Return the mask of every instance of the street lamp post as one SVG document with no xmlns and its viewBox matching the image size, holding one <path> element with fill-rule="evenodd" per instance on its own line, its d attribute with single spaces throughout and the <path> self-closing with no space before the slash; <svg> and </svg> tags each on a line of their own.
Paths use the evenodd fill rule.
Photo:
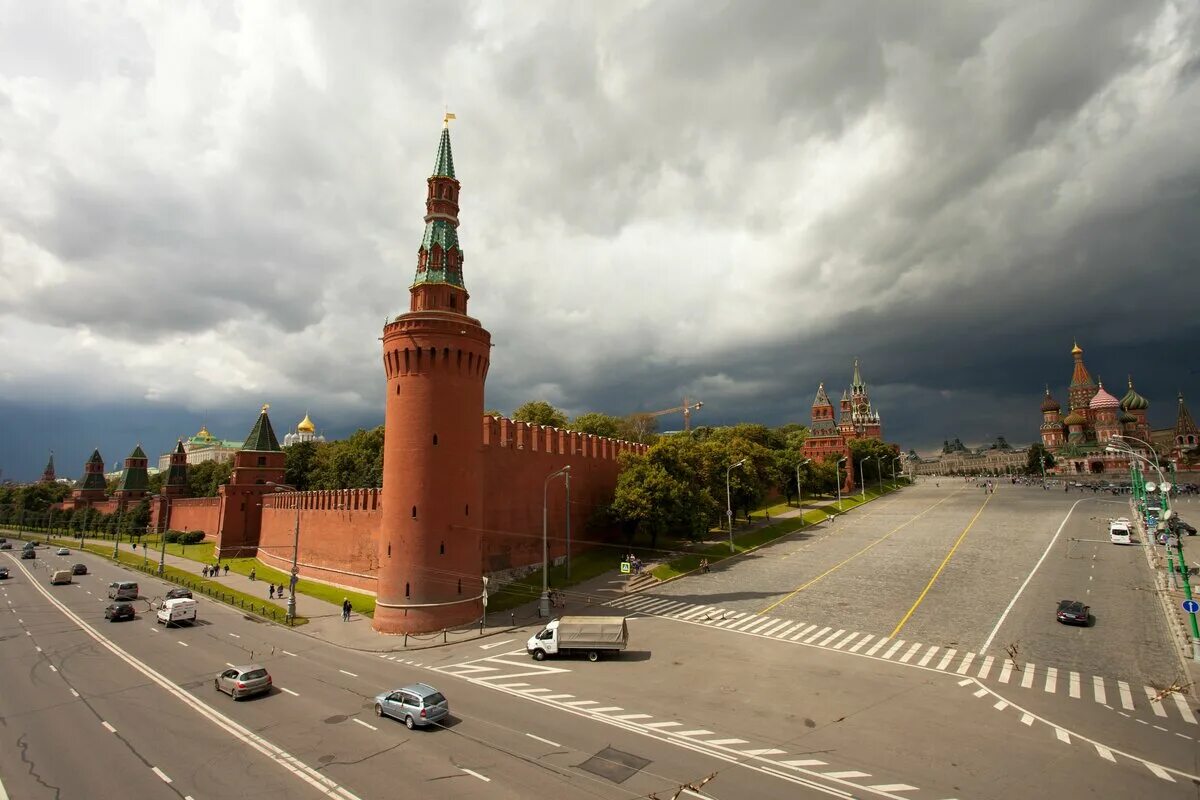
<svg viewBox="0 0 1200 800">
<path fill-rule="evenodd" d="M 300 505 L 299 498 L 295 497 L 295 511 L 293 557 L 289 580 L 289 595 L 286 607 L 286 619 L 289 625 L 293 624 L 296 614 L 296 585 L 298 581 L 298 548 L 300 524 Z M 297 492 L 296 488 L 290 485 L 268 481 L 266 485 L 271 487 L 276 492 Z"/>
<path fill-rule="evenodd" d="M 740 461 L 727 467 L 727 517 L 729 537 L 729 543 L 730 553 L 734 554 L 734 547 L 732 523 L 731 492 L 731 473 L 732 469 L 742 467 L 746 459 Z"/>
<path fill-rule="evenodd" d="M 543 562 L 542 591 L 539 601 L 539 617 L 549 617 L 550 609 L 548 574 L 548 484 L 552 479 L 561 475 L 565 476 L 569 474 L 570 464 L 547 476 L 544 482 L 543 501 Z"/>
<path fill-rule="evenodd" d="M 800 524 L 803 528 L 804 522 L 802 499 L 802 492 L 800 476 L 800 468 L 806 464 L 810 463 L 810 459 L 806 459 L 796 464 L 796 476 L 798 499 L 798 506 L 800 513 Z"/>
<path fill-rule="evenodd" d="M 564 475 L 566 495 L 566 578 L 569 583 L 571 576 L 571 527 L 570 529 L 571 517 L 570 484 L 570 474 L 568 470 Z"/>
<path fill-rule="evenodd" d="M 837 504 L 839 514 L 842 510 L 842 500 L 841 489 L 840 470 L 838 465 L 846 461 L 846 457 L 843 456 L 835 462 L 835 482 L 837 493 L 838 502 Z"/>
<path fill-rule="evenodd" d="M 881 455 L 877 455 L 873 458 L 878 462 L 878 469 L 877 473 L 878 483 L 881 497 L 883 493 L 882 484 L 882 467 L 883 459 Z"/>
<path fill-rule="evenodd" d="M 862 501 L 865 502 L 865 487 L 864 466 L 866 459 L 859 459 L 860 479 L 860 490 Z"/>
</svg>

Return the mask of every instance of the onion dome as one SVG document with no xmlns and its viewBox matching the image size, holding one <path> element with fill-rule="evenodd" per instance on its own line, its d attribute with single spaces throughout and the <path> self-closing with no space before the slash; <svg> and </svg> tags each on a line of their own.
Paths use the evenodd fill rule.
<svg viewBox="0 0 1200 800">
<path fill-rule="evenodd" d="M 1114 409 L 1119 408 L 1120 402 L 1112 395 L 1105 390 L 1101 380 L 1097 391 L 1090 401 L 1090 408 L 1094 410 L 1103 409 Z"/>
<path fill-rule="evenodd" d="M 1074 411 L 1063 420 L 1063 424 L 1070 426 L 1071 425 L 1085 425 L 1087 421 L 1085 417 L 1077 411 Z"/>
<path fill-rule="evenodd" d="M 297 426 L 297 431 L 302 432 L 311 433 L 315 431 L 315 425 L 312 421 L 307 413 L 304 418 Z"/>
<path fill-rule="evenodd" d="M 1080 355 L 1084 352 L 1079 346 L 1076 340 L 1070 353 L 1073 355 Z"/>
<path fill-rule="evenodd" d="M 1136 417 L 1127 411 L 1122 411 L 1119 416 L 1118 421 L 1123 424 L 1134 423 L 1138 421 L 1137 417 Z"/>
<path fill-rule="evenodd" d="M 1149 402 L 1135 390 L 1130 376 L 1128 382 L 1128 391 L 1121 401 L 1121 406 L 1128 411 L 1137 410 L 1147 410 Z"/>
<path fill-rule="evenodd" d="M 1041 411 L 1044 412 L 1059 411 L 1061 406 L 1051 395 L 1047 385 L 1044 398 L 1041 405 Z"/>
</svg>

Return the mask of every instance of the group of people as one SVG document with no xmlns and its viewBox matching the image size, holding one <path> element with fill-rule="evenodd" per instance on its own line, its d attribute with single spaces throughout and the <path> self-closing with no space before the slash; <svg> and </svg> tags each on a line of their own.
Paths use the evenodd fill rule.
<svg viewBox="0 0 1200 800">
<path fill-rule="evenodd" d="M 640 559 L 638 559 L 634 554 L 630 553 L 626 556 L 626 561 L 631 565 L 631 569 L 634 575 L 640 575 L 643 565 Z"/>
<path fill-rule="evenodd" d="M 272 583 L 269 586 L 269 598 L 273 599 L 277 596 L 282 599 L 285 595 L 285 588 L 282 583 L 277 586 Z"/>
<path fill-rule="evenodd" d="M 207 578 L 211 578 L 220 577 L 221 573 L 221 564 L 215 564 L 210 566 L 206 564 L 202 569 L 202 575 Z M 224 574 L 227 576 L 229 572 L 229 567 L 227 563 L 224 567 Z"/>
</svg>

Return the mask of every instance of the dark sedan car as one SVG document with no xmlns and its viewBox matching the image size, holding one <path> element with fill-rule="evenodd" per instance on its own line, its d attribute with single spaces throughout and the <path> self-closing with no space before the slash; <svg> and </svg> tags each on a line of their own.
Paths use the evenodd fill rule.
<svg viewBox="0 0 1200 800">
<path fill-rule="evenodd" d="M 86 565 L 82 563 L 77 563 L 72 566 L 72 575 L 84 575 L 88 574 L 88 570 Z"/>
<path fill-rule="evenodd" d="M 1090 607 L 1079 601 L 1063 600 L 1058 604 L 1057 615 L 1057 619 L 1060 623 L 1069 624 L 1087 625 L 1089 621 L 1089 611 Z"/>
<path fill-rule="evenodd" d="M 0 579 L 8 579 L 9 575 L 8 567 L 0 566 Z"/>
<path fill-rule="evenodd" d="M 21 559 L 36 559 L 37 555 L 35 551 L 31 549 L 27 549 L 22 551 Z"/>
<path fill-rule="evenodd" d="M 193 597 L 191 590 L 181 587 L 174 587 L 166 592 L 164 599 L 188 598 L 189 599 Z"/>
<path fill-rule="evenodd" d="M 0 543 L 0 550 L 12 550 L 12 543 L 8 542 Z"/>
<path fill-rule="evenodd" d="M 135 613 L 133 605 L 128 602 L 115 602 L 108 605 L 105 610 L 105 618 L 111 621 L 128 620 L 135 619 Z"/>
<path fill-rule="evenodd" d="M 1180 519 L 1176 519 L 1176 527 L 1179 532 L 1191 536 L 1197 535 L 1197 529 L 1192 525 Z"/>
</svg>

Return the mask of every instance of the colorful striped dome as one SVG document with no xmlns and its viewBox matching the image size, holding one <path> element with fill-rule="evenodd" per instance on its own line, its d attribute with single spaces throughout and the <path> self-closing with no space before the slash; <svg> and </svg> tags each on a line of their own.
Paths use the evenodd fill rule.
<svg viewBox="0 0 1200 800">
<path fill-rule="evenodd" d="M 1061 410 L 1061 405 L 1052 397 L 1047 386 L 1041 406 L 1042 413 Z"/>
<path fill-rule="evenodd" d="M 1128 391 L 1121 401 L 1121 406 L 1127 410 L 1147 410 L 1149 402 L 1134 389 L 1131 376 L 1128 381 Z"/>
<path fill-rule="evenodd" d="M 1089 405 L 1091 409 L 1095 410 L 1102 409 L 1114 409 L 1120 407 L 1120 401 L 1104 389 L 1102 381 L 1099 384 L 1097 392 L 1092 398 Z"/>
<path fill-rule="evenodd" d="M 1087 421 L 1085 417 L 1077 411 L 1074 411 L 1063 420 L 1064 425 L 1085 425 Z"/>
</svg>

